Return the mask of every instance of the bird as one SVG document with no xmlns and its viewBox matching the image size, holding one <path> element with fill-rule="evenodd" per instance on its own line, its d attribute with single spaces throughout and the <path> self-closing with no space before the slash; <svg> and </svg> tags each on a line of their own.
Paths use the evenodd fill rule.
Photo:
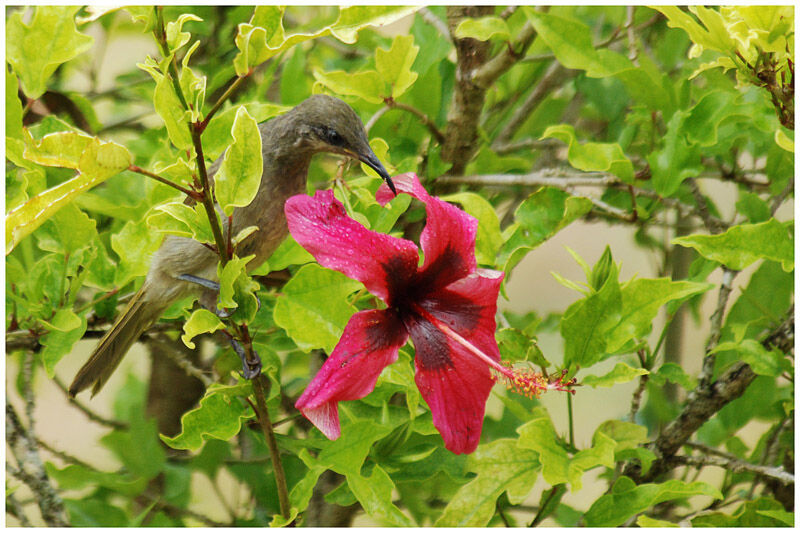
<svg viewBox="0 0 800 533">
<path fill-rule="evenodd" d="M 325 152 L 344 155 L 361 161 L 373 169 L 394 190 L 391 177 L 370 147 L 364 125 L 354 110 L 339 98 L 318 93 L 306 99 L 287 112 L 258 126 L 262 140 L 263 170 L 259 187 L 253 201 L 248 205 L 234 210 L 231 220 L 231 234 L 235 235 L 246 227 L 255 226 L 259 229 L 238 244 L 237 253 L 240 257 L 255 256 L 248 264 L 249 270 L 263 264 L 289 233 L 284 212 L 284 202 L 291 196 L 305 192 L 310 161 L 315 154 Z M 145 281 L 109 330 L 101 339 L 87 361 L 77 373 L 68 391 L 72 397 L 91 386 L 93 397 L 101 390 L 130 348 L 145 330 L 152 326 L 172 303 L 186 296 L 213 289 L 217 275 L 218 253 L 191 238 L 168 235 L 153 256 Z M 221 156 L 209 169 L 210 178 L 218 170 L 222 160 Z M 222 217 L 224 235 L 228 225 L 227 217 Z"/>
</svg>

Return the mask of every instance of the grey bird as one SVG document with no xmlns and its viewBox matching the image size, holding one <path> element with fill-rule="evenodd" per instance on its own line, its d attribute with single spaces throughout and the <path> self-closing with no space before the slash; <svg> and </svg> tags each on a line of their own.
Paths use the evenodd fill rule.
<svg viewBox="0 0 800 533">
<path fill-rule="evenodd" d="M 262 141 L 263 171 L 259 188 L 254 200 L 249 205 L 234 210 L 231 231 L 233 235 L 252 225 L 259 229 L 240 243 L 237 252 L 241 258 L 255 253 L 255 258 L 247 264 L 252 269 L 263 263 L 286 237 L 288 230 L 284 212 L 284 203 L 291 196 L 305 192 L 309 165 L 313 155 L 322 151 L 345 155 L 362 161 L 373 169 L 394 189 L 390 176 L 369 146 L 364 126 L 356 113 L 348 104 L 334 97 L 320 94 L 308 98 L 285 114 L 259 125 Z M 69 389 L 71 397 L 92 385 L 92 397 L 102 388 L 130 348 L 145 330 L 155 323 L 166 309 L 176 300 L 202 290 L 201 286 L 188 280 L 217 280 L 218 254 L 193 239 L 168 235 L 159 249 L 155 252 L 145 281 L 111 328 L 100 341 L 88 360 L 78 372 Z M 209 169 L 210 176 L 220 167 L 221 157 Z M 223 230 L 228 231 L 225 219 Z"/>
</svg>

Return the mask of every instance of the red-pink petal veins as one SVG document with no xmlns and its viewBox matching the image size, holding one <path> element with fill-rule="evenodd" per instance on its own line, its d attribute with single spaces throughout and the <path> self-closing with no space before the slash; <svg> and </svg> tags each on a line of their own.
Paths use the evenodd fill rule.
<svg viewBox="0 0 800 533">
<path fill-rule="evenodd" d="M 473 452 L 479 443 L 487 398 L 494 383 L 487 364 L 467 351 L 464 347 L 449 338 L 432 323 L 413 314 L 405 319 L 416 350 L 415 364 L 416 368 L 415 380 L 421 394 L 430 408 L 434 425 L 442 436 L 447 449 L 456 454 Z"/>
<path fill-rule="evenodd" d="M 495 318 L 500 287 L 504 276 L 502 272 L 486 269 L 478 269 L 473 273 L 445 287 L 427 295 L 416 304 L 470 342 L 495 361 L 501 360 L 495 336 L 496 326 Z"/>
<path fill-rule="evenodd" d="M 295 405 L 304 415 L 330 439 L 336 439 L 339 435 L 338 402 L 363 398 L 374 389 L 378 376 L 385 367 L 396 360 L 399 348 L 404 345 L 408 337 L 407 330 L 393 311 L 388 309 L 361 311 L 352 316 L 333 352 L 298 400 Z"/>
<path fill-rule="evenodd" d="M 369 230 L 348 216 L 341 202 L 335 198 L 332 190 L 316 191 L 314 198 L 304 194 L 297 195 L 287 200 L 285 209 L 289 230 L 298 243 L 311 253 L 321 265 L 341 272 L 351 278 L 362 282 L 370 292 L 387 302 L 393 287 L 401 286 L 416 273 L 419 257 L 418 249 L 413 242 Z"/>
<path fill-rule="evenodd" d="M 398 192 L 404 192 L 423 202 L 426 207 L 426 224 L 420 238 L 421 246 L 425 256 L 419 279 L 422 284 L 433 287 L 442 287 L 473 272 L 476 268 L 475 245 L 478 223 L 476 219 L 455 206 L 428 194 L 415 174 L 407 173 L 392 178 Z M 394 197 L 385 182 L 376 193 L 376 200 L 383 205 Z"/>
</svg>

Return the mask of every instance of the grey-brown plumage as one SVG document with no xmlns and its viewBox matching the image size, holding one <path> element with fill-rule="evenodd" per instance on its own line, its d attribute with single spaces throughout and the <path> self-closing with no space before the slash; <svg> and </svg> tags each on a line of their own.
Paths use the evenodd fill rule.
<svg viewBox="0 0 800 533">
<path fill-rule="evenodd" d="M 239 257 L 255 254 L 255 258 L 248 263 L 248 268 L 255 268 L 266 260 L 288 233 L 283 204 L 291 196 L 305 192 L 308 169 L 312 155 L 321 152 L 338 153 L 359 159 L 374 169 L 392 186 L 389 176 L 370 148 L 362 122 L 350 106 L 338 99 L 325 95 L 314 95 L 285 114 L 258 126 L 262 137 L 263 171 L 259 189 L 252 203 L 233 212 L 232 235 L 249 226 L 258 226 L 257 230 L 238 246 Z M 72 396 L 92 385 L 92 396 L 101 389 L 132 345 L 146 329 L 156 322 L 165 309 L 179 298 L 201 291 L 199 286 L 176 278 L 186 274 L 215 281 L 218 255 L 193 239 L 168 235 L 153 257 L 146 280 L 112 327 L 100 341 L 89 359 L 79 371 L 69 389 Z M 220 158 L 208 171 L 215 174 L 221 162 Z"/>
</svg>

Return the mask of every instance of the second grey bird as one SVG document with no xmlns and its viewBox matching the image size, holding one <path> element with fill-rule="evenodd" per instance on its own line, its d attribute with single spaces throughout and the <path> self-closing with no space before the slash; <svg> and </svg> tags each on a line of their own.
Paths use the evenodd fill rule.
<svg viewBox="0 0 800 533">
<path fill-rule="evenodd" d="M 342 100 L 326 95 L 316 95 L 307 99 L 285 114 L 259 125 L 262 141 L 263 171 L 259 188 L 254 200 L 247 206 L 234 209 L 231 231 L 233 235 L 252 225 L 259 229 L 241 242 L 237 251 L 241 258 L 255 253 L 255 258 L 248 263 L 249 270 L 262 264 L 285 238 L 288 232 L 283 203 L 291 196 L 305 192 L 309 165 L 313 155 L 320 152 L 331 152 L 355 158 L 370 166 L 393 188 L 390 177 L 369 146 L 364 126 L 354 110 Z M 178 278 L 187 275 L 212 281 L 217 279 L 218 254 L 193 239 L 175 236 L 168 236 L 153 256 L 146 280 L 111 328 L 100 341 L 88 360 L 78 372 L 69 389 L 72 396 L 92 385 L 92 396 L 101 389 L 132 345 L 146 329 L 156 322 L 167 307 L 180 298 L 201 290 L 199 285 Z M 210 175 L 219 167 L 219 159 L 210 169 Z"/>
</svg>

